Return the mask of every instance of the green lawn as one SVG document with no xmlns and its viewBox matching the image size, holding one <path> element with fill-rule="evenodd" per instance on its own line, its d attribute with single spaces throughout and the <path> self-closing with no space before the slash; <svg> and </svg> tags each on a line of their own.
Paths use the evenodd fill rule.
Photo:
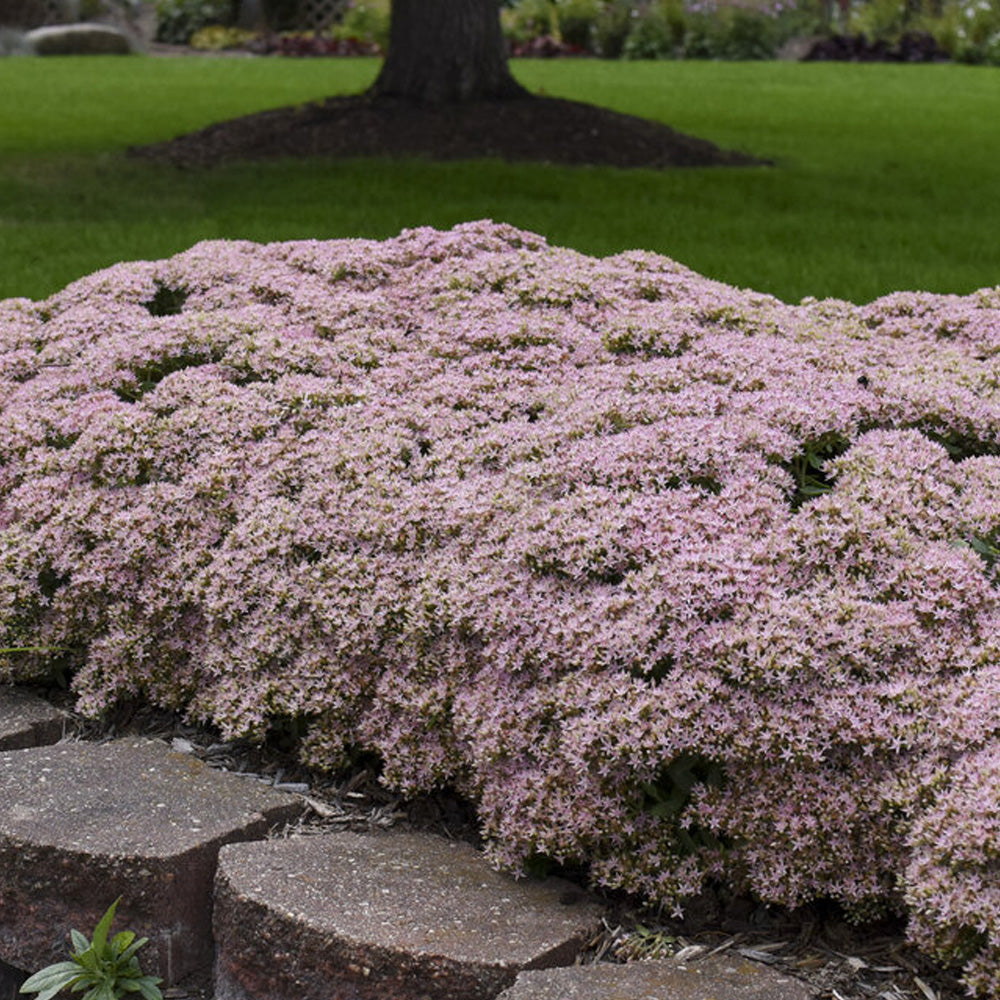
<svg viewBox="0 0 1000 1000">
<path fill-rule="evenodd" d="M 0 296 L 43 297 L 76 277 L 117 260 L 166 256 L 204 238 L 280 239 L 394 235 L 401 227 L 490 217 L 543 233 L 550 241 L 602 255 L 637 246 L 667 254 L 706 274 L 794 301 L 809 294 L 864 301 L 898 287 L 965 292 L 1000 280 L 1000 69 L 952 66 L 806 65 L 782 63 L 608 63 L 597 61 L 520 61 L 514 71 L 530 88 L 663 120 L 677 128 L 775 160 L 775 167 L 661 172 L 480 163 L 289 161 L 190 171 L 131 162 L 121 154 L 128 145 L 157 140 L 237 114 L 363 88 L 378 70 L 373 60 L 171 59 L 138 58 L 0 59 Z"/>
</svg>

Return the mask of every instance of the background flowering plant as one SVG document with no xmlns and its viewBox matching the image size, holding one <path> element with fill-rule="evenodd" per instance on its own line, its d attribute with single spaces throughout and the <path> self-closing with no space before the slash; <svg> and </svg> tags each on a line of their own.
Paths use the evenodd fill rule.
<svg viewBox="0 0 1000 1000">
<path fill-rule="evenodd" d="M 907 909 L 914 941 L 963 967 L 970 989 L 1000 992 L 1000 743 L 1000 610 L 996 554 L 1000 536 L 1000 288 L 962 297 L 900 292 L 863 307 L 831 300 L 794 306 L 707 280 L 663 257 L 635 252 L 596 261 L 506 226 L 474 222 L 445 233 L 415 229 L 386 242 L 204 243 L 167 261 L 123 264 L 77 282 L 45 302 L 0 302 L 0 643 L 70 651 L 6 654 L 0 678 L 25 681 L 69 671 L 83 711 L 97 714 L 121 698 L 143 698 L 218 725 L 227 735 L 259 736 L 281 719 L 304 727 L 303 759 L 334 769 L 358 746 L 382 756 L 385 782 L 407 793 L 452 783 L 475 800 L 494 860 L 516 869 L 543 857 L 587 866 L 594 882 L 677 904 L 713 879 L 787 906 L 830 897 L 859 915 Z"/>
</svg>

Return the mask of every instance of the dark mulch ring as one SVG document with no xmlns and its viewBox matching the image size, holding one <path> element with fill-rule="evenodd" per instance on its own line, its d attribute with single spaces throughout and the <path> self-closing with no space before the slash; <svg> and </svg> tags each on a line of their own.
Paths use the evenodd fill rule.
<svg viewBox="0 0 1000 1000">
<path fill-rule="evenodd" d="M 590 943 L 583 962 L 673 958 L 695 967 L 699 959 L 721 952 L 738 954 L 806 982 L 817 1000 L 958 1000 L 966 995 L 955 977 L 906 943 L 904 921 L 896 919 L 859 927 L 847 922 L 838 906 L 819 903 L 790 911 L 717 890 L 688 903 L 683 920 L 644 907 L 635 899 L 619 893 L 603 894 L 608 913 L 602 933 Z M 183 722 L 177 715 L 144 707 L 122 706 L 97 724 L 71 713 L 73 697 L 62 688 L 37 691 L 72 715 L 71 738 L 99 741 L 134 734 L 165 740 L 178 752 L 189 753 L 206 763 L 301 796 L 308 809 L 300 821 L 271 831 L 273 837 L 312 835 L 341 831 L 425 831 L 481 846 L 473 806 L 447 791 L 407 801 L 380 785 L 376 758 L 359 757 L 350 772 L 334 777 L 305 770 L 296 762 L 291 734 L 272 733 L 264 745 L 222 740 L 214 730 Z M 177 1000 L 211 1000 L 208 984 L 193 982 L 170 992 Z M 562 870 L 555 874 L 583 884 L 585 872 Z"/>
<path fill-rule="evenodd" d="M 680 133 L 663 124 L 579 102 L 541 96 L 441 106 L 418 105 L 400 100 L 359 95 L 330 98 L 308 104 L 266 111 L 222 122 L 162 143 L 130 149 L 130 156 L 188 167 L 202 167 L 231 161 L 303 156 L 352 157 L 422 157 L 445 160 L 490 158 L 572 165 L 599 165 L 623 168 L 645 168 L 771 165 L 742 152 L 723 150 L 708 141 Z"/>
</svg>

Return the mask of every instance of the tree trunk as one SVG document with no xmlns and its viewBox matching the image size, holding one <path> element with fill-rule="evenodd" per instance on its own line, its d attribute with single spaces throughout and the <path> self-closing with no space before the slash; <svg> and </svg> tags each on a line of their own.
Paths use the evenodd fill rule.
<svg viewBox="0 0 1000 1000">
<path fill-rule="evenodd" d="M 508 67 L 504 41 L 500 26 L 498 0 L 392 0 L 389 50 L 382 70 L 370 92 L 377 97 L 394 97 L 432 104 L 526 96 L 527 92 L 513 79 Z"/>
</svg>

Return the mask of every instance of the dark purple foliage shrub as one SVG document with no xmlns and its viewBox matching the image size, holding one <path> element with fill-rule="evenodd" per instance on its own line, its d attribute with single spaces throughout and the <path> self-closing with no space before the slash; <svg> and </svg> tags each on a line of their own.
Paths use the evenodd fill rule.
<svg viewBox="0 0 1000 1000">
<path fill-rule="evenodd" d="M 962 297 L 900 292 L 866 306 L 809 301 L 797 307 L 707 280 L 660 256 L 635 252 L 597 261 L 504 226 L 478 223 L 381 242 L 206 243 L 164 262 L 122 264 L 77 282 L 45 302 L 0 302 L 0 616 L 2 645 L 62 647 L 84 712 L 137 696 L 251 737 L 282 717 L 306 725 L 305 760 L 332 769 L 356 746 L 379 752 L 389 784 L 408 793 L 451 782 L 476 799 L 494 859 L 516 869 L 535 856 L 588 865 L 595 882 L 675 903 L 714 878 L 788 906 L 831 897 L 860 915 L 908 907 L 913 938 L 930 951 L 965 964 L 971 989 L 1000 993 L 1000 606 L 1000 288 Z M 1 666 L 4 679 L 28 681 L 53 670 L 53 659 L 17 653 Z"/>
<path fill-rule="evenodd" d="M 518 58 L 548 58 L 587 55 L 585 48 L 564 42 L 549 35 L 544 35 L 512 44 L 510 50 L 510 56 Z"/>
<path fill-rule="evenodd" d="M 334 38 L 315 34 L 311 35 L 299 33 L 286 35 L 270 34 L 252 40 L 245 45 L 248 50 L 261 55 L 277 55 L 293 57 L 353 56 L 371 56 L 382 55 L 377 44 L 357 38 Z"/>
<path fill-rule="evenodd" d="M 803 58 L 807 61 L 897 62 L 910 63 L 943 62 L 950 61 L 950 57 L 931 34 L 925 32 L 907 31 L 893 44 L 882 38 L 870 40 L 863 35 L 835 35 L 817 40 Z"/>
</svg>

